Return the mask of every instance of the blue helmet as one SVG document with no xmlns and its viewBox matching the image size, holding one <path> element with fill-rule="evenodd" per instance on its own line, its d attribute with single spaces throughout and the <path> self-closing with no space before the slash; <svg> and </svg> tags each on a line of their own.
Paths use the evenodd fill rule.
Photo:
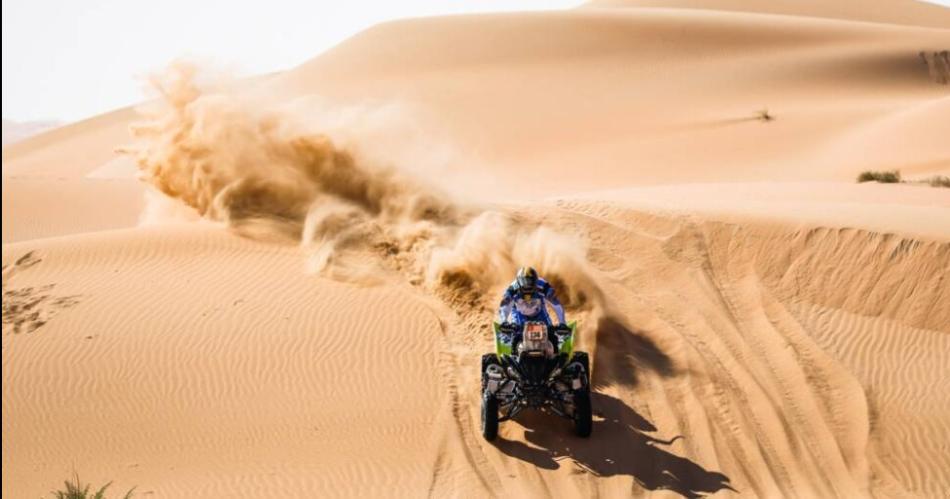
<svg viewBox="0 0 950 499">
<path fill-rule="evenodd" d="M 538 272 L 532 267 L 521 267 L 518 271 L 516 281 L 519 287 L 519 291 L 524 294 L 529 294 L 533 293 L 537 290 L 538 278 Z"/>
</svg>

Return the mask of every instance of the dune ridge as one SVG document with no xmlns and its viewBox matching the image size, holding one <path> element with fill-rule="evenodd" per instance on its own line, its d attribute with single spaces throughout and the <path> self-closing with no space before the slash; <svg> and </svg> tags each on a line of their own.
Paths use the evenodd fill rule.
<svg viewBox="0 0 950 499">
<path fill-rule="evenodd" d="M 950 28 L 950 14 L 944 6 L 913 0 L 878 2 L 872 5 L 856 0 L 844 0 L 836 2 L 823 2 L 816 0 L 809 0 L 790 2 L 745 1 L 733 0 L 593 0 L 582 6 L 588 8 L 669 8 L 748 12 L 853 20 L 868 22 L 886 23 L 943 28 Z"/>
</svg>

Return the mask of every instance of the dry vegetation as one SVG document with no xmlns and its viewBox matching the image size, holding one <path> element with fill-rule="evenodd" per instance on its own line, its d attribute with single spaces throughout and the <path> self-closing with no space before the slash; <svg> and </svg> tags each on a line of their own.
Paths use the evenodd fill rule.
<svg viewBox="0 0 950 499">
<path fill-rule="evenodd" d="M 868 170 L 859 174 L 856 181 L 860 183 L 866 182 L 893 183 L 926 184 L 932 187 L 945 187 L 950 188 L 950 177 L 941 175 L 935 175 L 927 178 L 915 180 L 903 180 L 899 170 L 877 171 L 872 171 Z"/>
<path fill-rule="evenodd" d="M 112 482 L 107 483 L 94 492 L 91 492 L 91 485 L 82 483 L 78 475 L 76 473 L 71 480 L 68 479 L 64 481 L 64 489 L 52 492 L 55 499 L 106 499 L 105 492 L 111 486 Z M 123 498 L 127 499 L 131 498 L 134 491 L 134 488 L 126 492 Z"/>
<path fill-rule="evenodd" d="M 858 183 L 873 181 L 881 183 L 901 183 L 901 175 L 899 170 L 891 170 L 889 171 L 865 171 L 859 174 L 857 181 Z"/>
</svg>

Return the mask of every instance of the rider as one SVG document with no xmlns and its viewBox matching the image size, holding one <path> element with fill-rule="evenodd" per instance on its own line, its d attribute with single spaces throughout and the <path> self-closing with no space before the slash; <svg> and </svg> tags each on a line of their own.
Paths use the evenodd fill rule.
<svg viewBox="0 0 950 499">
<path fill-rule="evenodd" d="M 510 323 L 519 326 L 529 320 L 535 320 L 542 321 L 551 328 L 552 322 L 548 314 L 546 304 L 550 303 L 555 312 L 561 326 L 566 325 L 563 308 L 556 296 L 554 289 L 548 282 L 540 278 L 536 270 L 531 267 L 521 267 L 517 273 L 516 279 L 507 288 L 500 303 L 499 316 L 501 324 Z"/>
</svg>

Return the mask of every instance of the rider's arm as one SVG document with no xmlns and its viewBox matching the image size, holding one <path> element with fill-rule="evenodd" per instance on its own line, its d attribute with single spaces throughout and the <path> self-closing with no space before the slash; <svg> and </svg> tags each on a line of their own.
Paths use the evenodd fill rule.
<svg viewBox="0 0 950 499">
<path fill-rule="evenodd" d="M 545 294 L 546 299 L 551 305 L 555 312 L 559 322 L 559 324 L 566 324 L 565 316 L 563 307 L 557 298 L 553 287 L 548 284 Z"/>
<path fill-rule="evenodd" d="M 499 322 L 504 323 L 507 319 L 510 314 L 514 301 L 513 296 L 509 289 L 505 293 L 503 297 L 499 306 Z"/>
</svg>

